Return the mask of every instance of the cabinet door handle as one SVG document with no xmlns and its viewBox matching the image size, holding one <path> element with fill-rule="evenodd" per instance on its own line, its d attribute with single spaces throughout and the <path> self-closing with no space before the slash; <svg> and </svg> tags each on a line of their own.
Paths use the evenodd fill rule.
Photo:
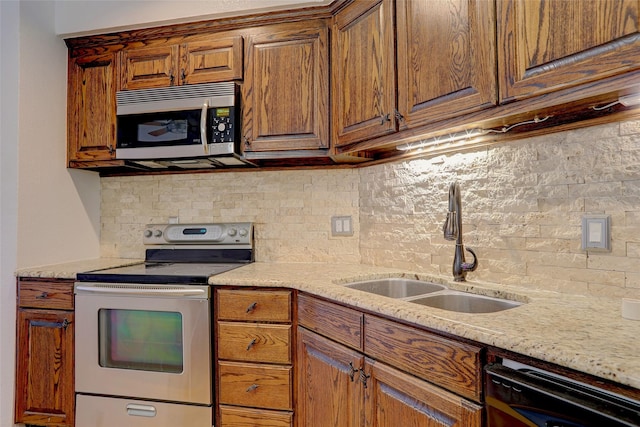
<svg viewBox="0 0 640 427">
<path fill-rule="evenodd" d="M 248 345 L 246 349 L 246 351 L 252 350 L 250 349 L 256 344 L 257 340 L 255 337 L 254 339 L 252 339 L 250 343 Z"/>
<path fill-rule="evenodd" d="M 66 318 L 61 322 L 37 321 L 34 321 L 30 322 L 31 326 L 38 327 L 48 327 L 50 328 L 65 329 L 65 331 L 70 323 Z"/>
<path fill-rule="evenodd" d="M 356 373 L 360 370 L 354 367 L 352 362 L 349 362 L 349 366 L 350 370 L 348 374 L 352 383 L 354 380 L 355 373 Z"/>
<path fill-rule="evenodd" d="M 404 121 L 404 117 L 397 109 L 395 110 L 394 111 L 394 115 L 397 121 L 399 122 Z"/>
<path fill-rule="evenodd" d="M 248 306 L 246 310 L 246 313 L 250 313 L 254 311 L 255 310 L 257 306 L 257 302 L 254 302 Z"/>
<path fill-rule="evenodd" d="M 391 121 L 390 116 L 390 114 L 385 114 L 387 115 L 381 115 L 381 125 L 385 125 L 386 122 L 390 122 Z"/>
<path fill-rule="evenodd" d="M 44 290 L 41 294 L 36 296 L 36 299 L 47 299 L 49 296 L 48 292 L 44 292 Z"/>
<path fill-rule="evenodd" d="M 184 83 L 186 79 L 186 73 L 184 68 L 182 69 L 181 70 L 181 80 L 183 84 L 184 84 Z"/>
<path fill-rule="evenodd" d="M 359 378 L 360 376 L 360 380 L 363 384 L 363 386 L 366 390 L 367 386 L 367 381 L 370 377 L 370 375 L 366 374 L 363 369 L 360 369 L 360 373 Z"/>
<path fill-rule="evenodd" d="M 169 77 L 170 79 L 170 86 L 173 86 L 174 84 L 175 77 L 173 73 L 174 72 L 172 72 Z"/>
<path fill-rule="evenodd" d="M 260 386 L 254 383 L 246 389 L 246 392 L 249 393 L 254 391 Z"/>
</svg>

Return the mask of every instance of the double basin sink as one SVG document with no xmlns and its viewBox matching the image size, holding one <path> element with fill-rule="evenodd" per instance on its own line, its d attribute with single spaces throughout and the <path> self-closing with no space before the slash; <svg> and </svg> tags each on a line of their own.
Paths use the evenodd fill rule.
<svg viewBox="0 0 640 427">
<path fill-rule="evenodd" d="M 413 303 L 454 312 L 469 313 L 494 313 L 519 306 L 523 303 L 510 300 L 452 290 L 443 285 L 430 282 L 403 278 L 386 278 L 348 283 L 346 287 L 382 296 L 408 301 Z"/>
</svg>

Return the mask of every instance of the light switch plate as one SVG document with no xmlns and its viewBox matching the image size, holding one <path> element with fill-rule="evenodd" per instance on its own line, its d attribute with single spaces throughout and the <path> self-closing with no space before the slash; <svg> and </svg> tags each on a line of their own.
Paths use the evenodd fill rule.
<svg viewBox="0 0 640 427">
<path fill-rule="evenodd" d="M 331 236 L 351 236 L 355 233 L 353 231 L 352 216 L 331 216 Z"/>
<path fill-rule="evenodd" d="M 595 250 L 598 251 L 611 251 L 610 220 L 610 215 L 584 215 L 582 218 L 582 249 L 589 251 Z"/>
</svg>

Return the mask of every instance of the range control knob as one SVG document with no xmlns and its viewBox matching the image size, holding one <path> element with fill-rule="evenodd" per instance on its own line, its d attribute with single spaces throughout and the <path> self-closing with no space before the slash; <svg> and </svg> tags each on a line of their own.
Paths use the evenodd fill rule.
<svg viewBox="0 0 640 427">
<path fill-rule="evenodd" d="M 144 232 L 144 236 L 145 238 L 149 238 L 151 237 L 153 233 L 152 230 L 148 229 L 147 228 Z"/>
<path fill-rule="evenodd" d="M 162 230 L 157 230 L 154 232 L 154 236 L 157 237 L 161 237 L 163 234 Z"/>
<path fill-rule="evenodd" d="M 234 228 L 230 228 L 227 232 L 228 235 L 232 237 L 236 235 L 237 234 L 237 230 Z"/>
<path fill-rule="evenodd" d="M 248 234 L 248 230 L 244 228 L 240 229 L 239 233 L 241 237 L 246 237 Z"/>
</svg>

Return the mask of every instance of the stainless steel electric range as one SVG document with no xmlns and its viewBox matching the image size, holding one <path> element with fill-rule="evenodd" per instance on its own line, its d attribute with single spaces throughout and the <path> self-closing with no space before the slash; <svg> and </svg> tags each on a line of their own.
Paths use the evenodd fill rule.
<svg viewBox="0 0 640 427">
<path fill-rule="evenodd" d="M 104 427 L 116 425 L 159 427 L 181 425 L 208 427 L 213 426 L 212 315 L 211 290 L 207 283 L 209 277 L 254 262 L 253 225 L 249 223 L 218 223 L 214 224 L 171 224 L 149 225 L 144 230 L 143 241 L 147 246 L 145 263 L 78 274 L 75 286 L 76 310 L 76 349 L 75 353 L 76 383 L 76 427 Z"/>
</svg>

